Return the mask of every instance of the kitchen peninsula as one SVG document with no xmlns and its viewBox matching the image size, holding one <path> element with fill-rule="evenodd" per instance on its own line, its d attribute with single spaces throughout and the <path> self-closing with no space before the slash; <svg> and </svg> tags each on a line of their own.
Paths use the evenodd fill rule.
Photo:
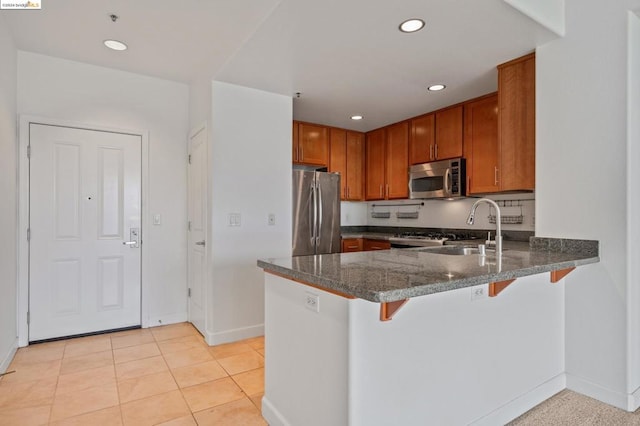
<svg viewBox="0 0 640 426">
<path fill-rule="evenodd" d="M 564 291 L 563 285 L 553 284 L 576 267 L 598 262 L 598 243 L 593 241 L 532 238 L 528 249 L 506 247 L 500 260 L 488 252 L 485 257 L 468 249 L 468 255 L 442 254 L 456 247 L 429 249 L 404 249 L 260 260 L 257 264 L 265 270 L 266 379 L 262 413 L 271 425 L 358 425 L 503 424 L 564 388 L 562 351 L 555 350 L 563 345 L 563 309 L 558 306 L 548 306 L 550 293 Z"/>
</svg>

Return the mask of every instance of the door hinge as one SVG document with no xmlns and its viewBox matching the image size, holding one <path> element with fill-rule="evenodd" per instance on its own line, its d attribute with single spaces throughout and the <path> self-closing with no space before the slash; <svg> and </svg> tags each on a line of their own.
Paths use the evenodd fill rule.
<svg viewBox="0 0 640 426">
<path fill-rule="evenodd" d="M 30 313 L 28 310 L 27 315 L 27 323 L 29 326 L 30 322 Z"/>
<path fill-rule="evenodd" d="M 30 160 L 31 154 L 31 145 L 28 145 L 27 148 L 27 158 L 29 158 Z"/>
<path fill-rule="evenodd" d="M 29 227 L 27 230 L 27 241 L 30 241 L 31 235 L 31 231 Z"/>
<path fill-rule="evenodd" d="M 188 297 L 191 297 L 191 288 L 188 288 Z"/>
<path fill-rule="evenodd" d="M 191 164 L 191 154 L 189 154 L 188 157 L 188 164 Z"/>
<path fill-rule="evenodd" d="M 192 223 L 191 221 L 188 221 L 188 231 L 191 231 Z"/>
</svg>

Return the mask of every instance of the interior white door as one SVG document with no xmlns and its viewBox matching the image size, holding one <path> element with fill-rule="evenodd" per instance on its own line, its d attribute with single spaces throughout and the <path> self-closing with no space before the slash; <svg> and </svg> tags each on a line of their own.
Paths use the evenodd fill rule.
<svg viewBox="0 0 640 426">
<path fill-rule="evenodd" d="M 206 127 L 193 133 L 189 139 L 189 170 L 188 174 L 189 196 L 188 214 L 189 218 L 188 249 L 189 321 L 205 336 L 206 312 L 205 306 L 206 300 L 207 253 L 206 238 L 207 204 L 207 160 Z"/>
<path fill-rule="evenodd" d="M 141 320 L 141 257 L 139 245 L 141 241 L 141 136 L 31 123 L 29 140 L 31 152 L 30 163 L 29 326 L 29 340 L 32 341 L 139 325 Z"/>
</svg>

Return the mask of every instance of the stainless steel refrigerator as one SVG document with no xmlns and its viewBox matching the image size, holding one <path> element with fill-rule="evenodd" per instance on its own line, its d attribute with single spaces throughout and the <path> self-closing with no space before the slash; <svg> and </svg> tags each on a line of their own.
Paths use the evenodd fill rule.
<svg viewBox="0 0 640 426">
<path fill-rule="evenodd" d="M 293 170 L 293 256 L 333 253 L 341 252 L 340 217 L 340 175 L 336 173 L 331 173 L 302 170 Z"/>
</svg>

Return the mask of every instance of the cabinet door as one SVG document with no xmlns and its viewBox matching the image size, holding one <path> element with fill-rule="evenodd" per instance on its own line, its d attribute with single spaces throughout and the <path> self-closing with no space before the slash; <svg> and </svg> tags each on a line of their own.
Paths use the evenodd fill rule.
<svg viewBox="0 0 640 426">
<path fill-rule="evenodd" d="M 330 158 L 328 170 L 332 172 L 340 173 L 341 177 L 341 200 L 347 200 L 347 187 L 348 183 L 347 176 L 347 134 L 346 130 L 331 128 L 330 131 Z"/>
<path fill-rule="evenodd" d="M 365 200 L 375 200 L 384 199 L 385 173 L 385 138 L 386 130 L 383 128 L 366 133 L 366 151 L 365 155 L 366 173 L 365 196 Z"/>
<path fill-rule="evenodd" d="M 391 248 L 390 242 L 381 240 L 364 239 L 363 244 L 363 251 L 382 250 L 387 250 Z"/>
<path fill-rule="evenodd" d="M 497 94 L 492 96 L 464 104 L 464 123 L 465 131 L 464 144 L 467 172 L 467 194 L 473 194 L 490 193 L 499 191 L 497 179 L 497 172 L 499 155 L 498 146 L 498 99 Z"/>
<path fill-rule="evenodd" d="M 328 128 L 327 127 L 304 123 L 299 123 L 299 162 L 304 164 L 328 166 L 329 154 Z"/>
<path fill-rule="evenodd" d="M 386 161 L 386 198 L 391 199 L 408 198 L 408 152 L 409 130 L 409 123 L 405 121 L 388 127 L 387 128 Z"/>
<path fill-rule="evenodd" d="M 526 56 L 502 65 L 498 66 L 499 126 L 500 168 L 499 173 L 500 186 L 502 191 L 524 190 L 535 190 L 535 58 L 534 53 Z"/>
<path fill-rule="evenodd" d="M 298 135 L 299 123 L 295 121 L 293 121 L 292 128 L 292 159 L 293 163 L 298 163 L 299 161 L 299 140 Z"/>
<path fill-rule="evenodd" d="M 342 239 L 342 252 L 358 252 L 363 250 L 363 239 L 361 238 L 350 238 L 346 239 Z"/>
<path fill-rule="evenodd" d="M 463 108 L 461 105 L 456 107 L 450 108 L 437 112 L 435 116 L 435 158 L 438 160 L 462 157 L 463 145 Z"/>
<path fill-rule="evenodd" d="M 409 163 L 411 165 L 425 163 L 434 160 L 435 126 L 435 114 L 430 114 L 412 119 L 410 123 Z"/>
<path fill-rule="evenodd" d="M 359 201 L 364 200 L 364 135 L 361 133 L 348 131 L 346 134 L 346 186 L 347 193 L 345 199 L 352 201 Z"/>
</svg>

